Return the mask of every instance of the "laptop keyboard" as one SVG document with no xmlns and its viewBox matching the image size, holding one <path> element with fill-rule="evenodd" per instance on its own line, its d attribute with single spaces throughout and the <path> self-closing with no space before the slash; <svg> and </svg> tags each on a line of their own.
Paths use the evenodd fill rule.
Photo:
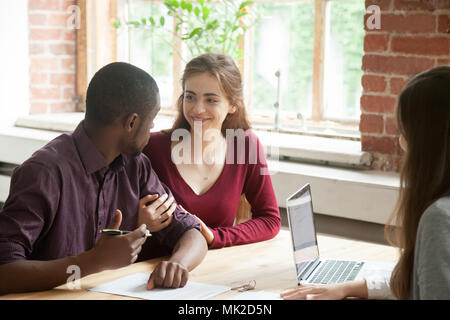
<svg viewBox="0 0 450 320">
<path fill-rule="evenodd" d="M 355 280 L 356 276 L 364 264 L 364 262 L 349 261 L 325 260 L 321 265 L 319 269 L 315 274 L 310 283 L 322 284 L 333 283 L 337 283 L 341 282 Z"/>
</svg>

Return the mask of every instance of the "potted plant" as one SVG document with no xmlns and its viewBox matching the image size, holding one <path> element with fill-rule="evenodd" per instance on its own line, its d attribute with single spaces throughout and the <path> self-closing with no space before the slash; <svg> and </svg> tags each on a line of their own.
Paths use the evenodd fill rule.
<svg viewBox="0 0 450 320">
<path fill-rule="evenodd" d="M 183 0 L 167 0 L 163 3 L 167 9 L 167 15 L 157 16 L 143 17 L 137 20 L 129 21 L 116 20 L 113 27 L 118 28 L 124 27 L 146 29 L 160 32 L 163 37 L 168 35 L 178 37 L 185 45 L 189 52 L 190 58 L 194 57 L 206 52 L 224 53 L 229 55 L 237 61 L 242 58 L 242 51 L 239 47 L 239 43 L 245 33 L 256 22 L 256 13 L 251 9 L 252 1 L 223 0 L 198 0 L 191 2 Z M 167 17 L 173 17 L 175 24 L 174 29 L 167 26 Z M 180 52 L 175 52 L 183 58 Z"/>
</svg>

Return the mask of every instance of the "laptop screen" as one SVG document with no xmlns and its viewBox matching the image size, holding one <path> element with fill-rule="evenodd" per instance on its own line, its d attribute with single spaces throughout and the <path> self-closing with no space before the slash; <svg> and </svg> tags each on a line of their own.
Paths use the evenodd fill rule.
<svg viewBox="0 0 450 320">
<path fill-rule="evenodd" d="M 317 260 L 319 256 L 313 216 L 313 211 L 311 193 L 309 184 L 307 184 L 294 194 L 287 199 L 286 205 L 294 252 L 294 256 L 297 272 L 297 277 L 299 277 L 311 263 Z"/>
</svg>

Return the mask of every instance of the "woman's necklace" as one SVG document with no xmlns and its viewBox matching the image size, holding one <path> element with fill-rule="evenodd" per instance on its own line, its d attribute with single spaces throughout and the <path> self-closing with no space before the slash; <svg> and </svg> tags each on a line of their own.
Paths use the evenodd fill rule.
<svg viewBox="0 0 450 320">
<path fill-rule="evenodd" d="M 219 143 L 216 145 L 209 145 L 205 147 L 203 157 L 203 162 L 202 167 L 208 169 L 203 174 L 203 180 L 208 180 L 210 176 L 210 172 L 217 168 L 218 166 L 222 167 L 223 166 L 226 153 L 226 139 L 221 138 Z"/>
</svg>

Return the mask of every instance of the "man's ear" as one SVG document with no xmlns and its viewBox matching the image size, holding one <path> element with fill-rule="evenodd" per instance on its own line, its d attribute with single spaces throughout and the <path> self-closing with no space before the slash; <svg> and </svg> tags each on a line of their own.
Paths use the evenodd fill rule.
<svg viewBox="0 0 450 320">
<path fill-rule="evenodd" d="M 128 132 L 132 132 L 137 128 L 139 127 L 140 118 L 138 114 L 134 113 L 130 115 L 126 117 L 125 116 L 124 122 L 125 130 Z"/>
</svg>

